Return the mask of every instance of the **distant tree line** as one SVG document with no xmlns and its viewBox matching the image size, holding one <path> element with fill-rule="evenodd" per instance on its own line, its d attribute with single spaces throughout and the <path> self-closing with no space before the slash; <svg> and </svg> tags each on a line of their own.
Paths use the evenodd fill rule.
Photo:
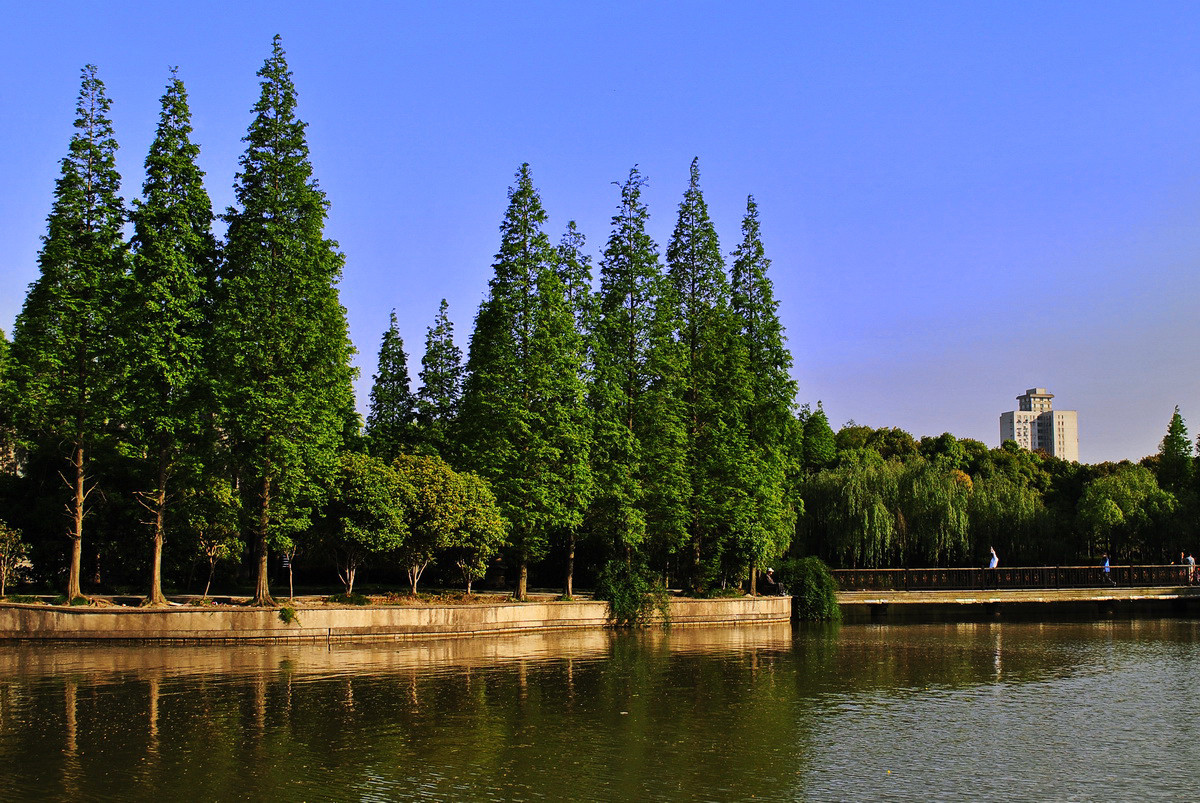
<svg viewBox="0 0 1200 803">
<path fill-rule="evenodd" d="M 415 392 L 396 315 L 383 334 L 365 427 L 354 409 L 352 347 L 337 289 L 345 258 L 323 232 L 328 203 L 314 178 L 292 78 L 278 36 L 265 66 L 221 240 L 199 168 L 184 84 L 171 73 L 139 200 L 127 207 L 120 195 L 109 100 L 93 66 L 84 69 L 75 122 L 31 287 L 9 343 L 0 331 L 0 514 L 5 546 L 3 583 L 23 565 L 74 600 L 87 587 L 141 586 L 159 604 L 165 587 L 209 587 L 220 565 L 254 581 L 256 604 L 271 604 L 271 556 L 337 576 L 350 595 L 361 567 L 404 576 L 412 593 L 431 565 L 443 583 L 505 578 L 522 599 L 532 576 L 571 597 L 578 574 L 610 599 L 658 583 L 700 594 L 752 580 L 767 563 L 792 555 L 818 555 L 836 566 L 953 565 L 977 563 L 993 544 L 1012 563 L 1090 559 L 1104 549 L 1120 559 L 1165 560 L 1196 537 L 1196 459 L 1178 409 L 1158 455 L 1136 464 L 1081 466 L 1005 445 L 997 450 L 947 434 L 918 441 L 904 431 L 847 425 L 835 434 L 821 405 L 799 407 L 755 202 L 748 198 L 739 243 L 725 254 L 708 213 L 695 160 L 665 251 L 648 235 L 643 176 L 635 166 L 621 185 L 609 235 L 595 266 L 573 221 L 554 243 L 528 164 L 515 175 L 486 298 L 478 309 L 464 359 L 444 299 L 427 335 Z"/>
</svg>

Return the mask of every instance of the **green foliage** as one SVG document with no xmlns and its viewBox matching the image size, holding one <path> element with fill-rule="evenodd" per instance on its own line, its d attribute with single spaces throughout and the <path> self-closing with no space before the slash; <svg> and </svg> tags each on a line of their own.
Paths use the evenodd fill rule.
<svg viewBox="0 0 1200 803">
<path fill-rule="evenodd" d="M 356 593 L 342 593 L 325 597 L 324 601 L 328 603 L 358 606 L 366 606 L 372 604 L 371 599 L 364 595 Z"/>
<path fill-rule="evenodd" d="M 1192 445 L 1185 422 L 1180 413 L 1180 408 L 1176 406 L 1165 435 L 1158 450 L 1159 462 L 1157 477 L 1160 487 L 1173 493 L 1185 491 L 1191 488 L 1194 471 L 1194 461 Z"/>
<path fill-rule="evenodd" d="M 597 493 L 590 511 L 591 527 L 604 537 L 606 553 L 623 557 L 641 549 L 646 535 L 645 484 L 647 474 L 640 435 L 656 425 L 665 447 L 682 448 L 681 421 L 661 410 L 657 422 L 649 413 L 647 390 L 653 377 L 648 357 L 655 324 L 655 312 L 663 281 L 657 246 L 646 231 L 649 213 L 640 196 L 646 182 L 635 166 L 621 188 L 621 197 L 601 262 L 593 350 L 593 380 L 588 392 L 593 424 L 593 471 Z M 669 501 L 677 500 L 683 474 L 677 470 L 658 473 L 659 510 L 665 510 Z M 664 517 L 655 527 L 668 545 L 681 540 L 685 532 L 682 520 Z"/>
<path fill-rule="evenodd" d="M 15 325 L 12 346 L 15 411 L 22 428 L 29 435 L 66 452 L 70 467 L 61 473 L 71 489 L 69 537 L 73 543 L 66 591 L 69 598 L 80 595 L 80 568 L 86 495 L 85 478 L 90 467 L 91 450 L 116 412 L 122 371 L 115 357 L 121 335 L 114 327 L 116 301 L 125 278 L 124 205 L 119 195 L 120 177 L 115 167 L 117 145 L 108 115 L 111 104 L 93 65 L 84 67 L 72 138 L 55 187 L 54 200 L 38 260 L 40 273 L 30 289 Z"/>
<path fill-rule="evenodd" d="M 1078 518 L 1080 526 L 1090 537 L 1089 545 L 1093 555 L 1103 551 L 1126 560 L 1153 558 L 1166 559 L 1170 546 L 1164 540 L 1161 525 L 1176 510 L 1177 501 L 1173 495 L 1161 489 L 1152 473 L 1146 468 L 1125 463 L 1118 465 L 1112 473 L 1096 478 L 1086 485 L 1078 504 Z"/>
<path fill-rule="evenodd" d="M 378 359 L 378 367 L 370 394 L 370 408 L 365 429 L 369 451 L 374 456 L 390 461 L 402 453 L 413 449 L 418 441 L 416 426 L 417 410 L 417 396 L 411 391 L 405 351 L 394 310 L 390 316 L 389 326 L 383 336 Z"/>
<path fill-rule="evenodd" d="M 156 135 L 145 162 L 146 174 L 141 201 L 135 202 L 132 271 L 121 300 L 120 321 L 121 337 L 115 341 L 126 370 L 122 436 L 141 465 L 141 501 L 148 511 L 153 549 L 149 599 L 155 605 L 165 602 L 161 586 L 161 566 L 169 495 L 180 461 L 196 458 L 194 447 L 203 437 L 211 408 L 205 351 L 212 334 L 208 313 L 215 284 L 216 243 L 211 231 L 213 216 L 210 199 L 203 185 L 203 173 L 195 163 L 200 149 L 190 141 L 191 125 L 186 90 L 174 73 L 161 100 L 162 110 Z"/>
<path fill-rule="evenodd" d="M 803 465 L 810 471 L 818 471 L 833 464 L 837 456 L 836 439 L 822 406 L 819 401 L 817 410 L 812 412 L 804 422 L 803 450 Z"/>
<path fill-rule="evenodd" d="M 516 596 L 524 598 L 528 564 L 545 556 L 553 533 L 578 527 L 593 489 L 589 461 L 590 439 L 584 407 L 583 345 L 556 269 L 557 256 L 542 229 L 546 216 L 526 163 L 518 171 L 501 228 L 501 246 L 494 263 L 489 296 L 480 306 L 471 340 L 460 421 L 466 465 L 488 480 L 510 528 L 510 537 L 519 571 Z"/>
<path fill-rule="evenodd" d="M 300 622 L 296 609 L 294 607 L 286 605 L 279 608 L 279 619 L 286 625 L 290 625 L 294 623 L 299 626 Z"/>
<path fill-rule="evenodd" d="M 4 522 L 0 520 L 0 597 L 5 596 L 7 586 L 20 578 L 28 557 L 28 546 L 22 539 L 22 533 L 18 530 L 11 528 Z"/>
<path fill-rule="evenodd" d="M 287 537 L 307 527 L 310 512 L 337 466 L 337 451 L 354 416 L 350 359 L 353 352 L 336 287 L 344 261 L 336 243 L 323 237 L 328 202 L 312 176 L 304 123 L 295 117 L 296 92 L 278 36 L 260 74 L 262 81 L 235 187 L 236 206 L 227 212 L 228 231 L 217 306 L 217 336 L 222 384 L 222 422 L 234 443 L 243 480 L 257 507 L 254 525 L 258 566 L 255 602 L 271 604 L 267 580 L 267 551 L 271 537 Z"/>
<path fill-rule="evenodd" d="M 595 597 L 609 603 L 610 618 L 617 627 L 638 627 L 647 625 L 652 615 L 657 609 L 662 616 L 664 624 L 669 624 L 666 601 L 666 591 L 661 585 L 656 584 L 648 571 L 619 560 L 610 560 L 603 567 L 597 579 Z"/>
<path fill-rule="evenodd" d="M 459 569 L 466 588 L 466 594 L 470 594 L 473 580 L 483 577 L 490 562 L 506 543 L 508 524 L 501 514 L 488 483 L 482 478 L 470 473 L 459 473 L 459 480 L 463 487 L 463 513 L 458 527 L 451 533 L 446 545 L 449 560 Z"/>
<path fill-rule="evenodd" d="M 841 612 L 837 600 L 836 583 L 828 566 L 814 555 L 802 558 L 789 560 L 782 563 L 779 575 L 780 579 L 793 597 L 793 609 L 797 617 L 802 621 L 841 621 Z"/>
<path fill-rule="evenodd" d="M 410 536 L 408 516 L 416 501 L 416 493 L 409 480 L 390 465 L 378 458 L 354 452 L 344 452 L 340 455 L 336 486 L 327 511 L 328 547 L 333 556 L 347 594 L 352 594 L 357 569 L 374 556 L 400 548 Z"/>
<path fill-rule="evenodd" d="M 442 299 L 434 325 L 428 329 L 420 377 L 422 385 L 417 394 L 418 425 L 422 442 L 447 461 L 452 462 L 457 459 L 452 436 L 456 423 L 461 400 L 463 376 L 462 353 L 453 341 L 453 325 L 448 316 L 448 303 Z"/>
<path fill-rule="evenodd" d="M 413 455 L 401 455 L 395 459 L 394 469 L 400 479 L 410 489 L 410 498 L 404 509 L 404 521 L 408 534 L 398 548 L 399 559 L 408 574 L 412 593 L 417 594 L 417 585 L 423 572 L 439 553 L 450 546 L 454 537 L 462 528 L 468 504 L 466 487 L 457 473 L 443 460 L 435 456 Z"/>
</svg>

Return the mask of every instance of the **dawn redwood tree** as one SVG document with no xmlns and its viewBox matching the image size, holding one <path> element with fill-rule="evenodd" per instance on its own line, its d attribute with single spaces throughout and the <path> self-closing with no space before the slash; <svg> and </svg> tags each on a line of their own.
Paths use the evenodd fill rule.
<svg viewBox="0 0 1200 803">
<path fill-rule="evenodd" d="M 648 359 L 659 297 L 664 284 L 657 246 L 646 230 L 649 213 L 640 195 L 646 181 L 635 166 L 621 186 L 621 197 L 600 264 L 599 289 L 594 303 L 595 327 L 592 342 L 592 380 L 589 390 L 593 435 L 592 464 L 596 490 L 589 515 L 592 529 L 610 539 L 606 549 L 610 558 L 630 564 L 635 556 L 641 556 L 646 535 L 644 467 L 640 434 L 647 429 L 647 390 L 652 379 Z M 660 426 L 669 427 L 672 422 L 661 421 Z"/>
<path fill-rule="evenodd" d="M 125 278 L 126 249 L 122 232 L 125 216 L 115 158 L 118 147 L 108 115 L 111 104 L 92 64 L 82 69 L 82 84 L 76 108 L 75 130 L 61 168 L 39 258 L 39 276 L 33 283 L 15 325 L 11 352 L 18 414 L 23 431 L 34 438 L 66 447 L 68 464 L 62 475 L 70 488 L 68 537 L 71 547 L 66 593 L 69 600 L 81 596 L 80 572 L 90 450 L 114 413 L 120 373 L 113 359 L 116 333 L 112 326 L 117 294 Z"/>
<path fill-rule="evenodd" d="M 582 344 L 556 270 L 556 253 L 542 229 L 546 216 L 526 163 L 519 169 L 501 228 L 502 244 L 496 258 L 488 297 L 480 306 L 471 340 L 460 422 L 465 463 L 490 482 L 504 516 L 510 523 L 510 538 L 518 567 L 517 598 L 526 597 L 528 564 L 545 556 L 551 534 L 578 526 L 590 495 L 592 483 L 588 461 L 589 435 L 583 415 Z"/>
<path fill-rule="evenodd" d="M 818 471 L 832 465 L 836 459 L 836 437 L 829 423 L 820 400 L 817 409 L 808 414 L 803 423 L 803 465 L 809 471 Z"/>
<path fill-rule="evenodd" d="M 1192 443 L 1184 420 L 1177 405 L 1159 448 L 1158 481 L 1161 488 L 1177 495 L 1186 490 L 1190 490 L 1194 468 Z"/>
<path fill-rule="evenodd" d="M 173 72 L 162 100 L 160 123 L 145 163 L 146 171 L 142 201 L 135 202 L 132 217 L 134 225 L 132 275 L 122 299 L 123 340 L 118 341 L 127 373 L 125 379 L 124 434 L 149 468 L 149 487 L 138 494 L 148 512 L 153 546 L 148 603 L 163 604 L 161 566 L 169 493 L 179 461 L 189 457 L 189 448 L 200 436 L 207 413 L 205 347 L 212 329 L 204 311 L 212 291 L 217 247 L 211 230 L 213 217 L 210 199 L 203 185 L 203 173 L 195 163 L 200 149 L 189 140 L 192 129 L 184 84 Z"/>
<path fill-rule="evenodd" d="M 451 440 L 458 414 L 462 392 L 463 370 L 461 349 L 454 344 L 453 325 L 448 316 L 448 303 L 442 299 L 434 324 L 428 329 L 420 374 L 422 384 L 417 395 L 418 425 L 422 441 L 444 459 L 453 464 L 455 457 L 455 451 Z"/>
<path fill-rule="evenodd" d="M 795 527 L 795 503 L 790 492 L 789 475 L 794 457 L 789 447 L 796 424 L 793 414 L 796 386 L 790 375 L 793 359 L 785 344 L 784 330 L 777 313 L 778 304 L 768 272 L 770 266 L 761 237 L 757 205 L 751 195 L 742 224 L 742 241 L 732 255 L 731 282 L 731 306 L 747 360 L 747 384 L 749 395 L 743 414 L 749 449 L 745 458 L 753 465 L 748 491 L 753 512 L 749 519 L 752 587 L 760 561 L 780 555 L 786 550 Z"/>
<path fill-rule="evenodd" d="M 378 365 L 370 395 L 370 406 L 365 429 L 369 453 L 388 461 L 411 449 L 416 443 L 417 396 L 411 390 L 406 355 L 395 312 L 390 315 L 390 326 L 384 333 L 379 353 Z"/>
<path fill-rule="evenodd" d="M 574 318 L 575 330 L 580 338 L 577 343 L 580 350 L 580 379 L 586 392 L 591 379 L 591 360 L 594 329 L 594 298 L 592 292 L 591 258 L 583 252 L 586 237 L 579 232 L 575 221 L 569 221 L 567 229 L 556 248 L 556 274 L 561 284 L 566 304 Z M 563 594 L 566 599 L 573 598 L 573 583 L 577 542 L 583 522 L 581 517 L 577 526 L 564 530 L 561 534 L 566 560 L 564 576 Z M 579 422 L 589 441 L 589 455 L 592 430 L 591 411 L 585 400 L 578 408 Z"/>
<path fill-rule="evenodd" d="M 10 344 L 3 329 L 0 329 L 0 475 L 17 474 L 16 441 L 15 421 L 13 413 L 16 402 L 12 387 L 13 373 Z"/>
<path fill-rule="evenodd" d="M 687 438 L 686 462 L 687 480 L 687 528 L 690 545 L 688 583 L 692 590 L 701 590 L 714 572 L 730 542 L 751 521 L 747 486 L 752 483 L 754 457 L 745 443 L 744 412 L 747 406 L 750 380 L 743 344 L 730 308 L 730 291 L 718 239 L 699 185 L 698 161 L 692 160 L 689 185 L 680 204 L 677 222 L 667 249 L 667 273 L 671 286 L 676 318 L 674 338 L 678 345 L 679 389 Z"/>
<path fill-rule="evenodd" d="M 351 347 L 337 289 L 344 261 L 336 243 L 323 237 L 328 202 L 313 177 L 304 125 L 295 115 L 296 92 L 279 36 L 274 37 L 272 53 L 259 72 L 261 86 L 235 185 L 236 206 L 227 211 L 228 232 L 219 283 L 216 338 L 219 344 L 223 423 L 234 443 L 240 482 L 253 499 L 252 537 L 257 558 L 256 605 L 273 605 L 268 585 L 268 551 L 274 531 L 282 537 L 307 525 L 310 511 L 337 465 L 337 453 L 353 411 Z"/>
</svg>

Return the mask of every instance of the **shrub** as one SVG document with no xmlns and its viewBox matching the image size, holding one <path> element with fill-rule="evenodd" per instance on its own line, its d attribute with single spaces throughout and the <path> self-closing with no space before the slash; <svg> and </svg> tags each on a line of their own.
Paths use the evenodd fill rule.
<svg viewBox="0 0 1200 803">
<path fill-rule="evenodd" d="M 349 594 L 343 593 L 327 596 L 324 601 L 330 603 L 354 605 L 359 606 L 363 606 L 371 604 L 370 599 L 365 595 L 354 593 Z"/>
<path fill-rule="evenodd" d="M 285 625 L 289 625 L 293 623 L 299 624 L 299 619 L 295 608 L 290 606 L 282 606 L 279 610 L 279 616 L 281 620 Z"/>
<path fill-rule="evenodd" d="M 657 610 L 662 614 L 664 626 L 669 626 L 666 589 L 661 585 L 652 581 L 648 572 L 640 567 L 617 560 L 609 560 L 602 569 L 597 580 L 595 597 L 609 602 L 610 618 L 617 627 L 633 627 L 647 624 L 652 613 Z"/>
<path fill-rule="evenodd" d="M 797 618 L 803 621 L 840 621 L 841 614 L 836 595 L 836 583 L 828 566 L 814 555 L 803 558 L 784 561 L 781 567 L 781 579 L 789 590 L 793 597 L 793 609 Z"/>
</svg>

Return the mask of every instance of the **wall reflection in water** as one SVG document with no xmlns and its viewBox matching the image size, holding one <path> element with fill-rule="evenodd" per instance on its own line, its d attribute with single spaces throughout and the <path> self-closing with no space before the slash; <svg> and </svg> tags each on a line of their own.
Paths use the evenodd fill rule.
<svg viewBox="0 0 1200 803">
<path fill-rule="evenodd" d="M 1105 761 L 1107 752 L 1085 749 L 1090 716 L 1112 716 L 1114 682 L 1135 684 L 1142 711 L 1123 710 L 1123 728 L 1183 734 L 1191 719 L 1150 701 L 1197 667 L 1196 625 L 1185 620 L 1085 624 L 1002 624 L 713 628 L 622 634 L 583 632 L 380 645 L 157 647 L 8 645 L 0 651 L 0 794 L 43 799 L 303 798 L 566 799 L 741 799 L 770 796 L 817 799 L 895 794 L 936 797 L 988 792 L 988 775 L 1036 797 L 1071 783 L 1059 760 L 1019 746 L 1057 728 L 1073 734 L 1062 748 L 1072 760 Z"/>
</svg>

